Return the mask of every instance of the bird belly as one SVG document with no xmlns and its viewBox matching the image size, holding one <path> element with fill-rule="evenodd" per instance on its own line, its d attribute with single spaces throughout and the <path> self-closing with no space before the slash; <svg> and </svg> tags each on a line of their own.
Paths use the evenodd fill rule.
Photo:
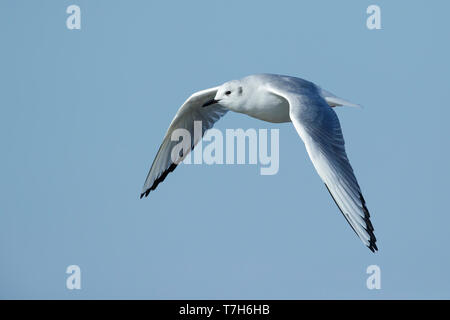
<svg viewBox="0 0 450 320">
<path fill-rule="evenodd" d="M 275 123 L 291 122 L 289 114 L 289 105 L 287 101 L 275 95 L 271 94 L 267 94 L 259 101 L 255 101 L 251 104 L 244 110 L 241 112 L 253 117 L 265 121 Z"/>
</svg>

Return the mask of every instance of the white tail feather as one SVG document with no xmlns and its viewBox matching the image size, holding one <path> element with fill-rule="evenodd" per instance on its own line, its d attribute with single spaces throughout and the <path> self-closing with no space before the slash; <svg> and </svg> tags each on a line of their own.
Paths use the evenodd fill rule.
<svg viewBox="0 0 450 320">
<path fill-rule="evenodd" d="M 323 89 L 321 89 L 321 94 L 322 96 L 331 107 L 342 106 L 346 106 L 362 108 L 362 106 L 361 105 L 350 102 L 342 98 L 338 97 L 330 92 L 327 91 Z"/>
</svg>

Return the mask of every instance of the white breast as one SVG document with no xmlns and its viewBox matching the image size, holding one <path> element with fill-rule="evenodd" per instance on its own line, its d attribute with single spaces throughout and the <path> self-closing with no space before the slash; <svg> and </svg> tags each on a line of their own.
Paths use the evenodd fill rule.
<svg viewBox="0 0 450 320">
<path fill-rule="evenodd" d="M 274 123 L 291 122 L 289 115 L 289 106 L 288 102 L 284 99 L 265 90 L 258 90 L 259 92 L 248 99 L 246 104 L 243 107 L 243 109 L 238 111 L 246 114 L 252 117 L 265 121 Z"/>
</svg>

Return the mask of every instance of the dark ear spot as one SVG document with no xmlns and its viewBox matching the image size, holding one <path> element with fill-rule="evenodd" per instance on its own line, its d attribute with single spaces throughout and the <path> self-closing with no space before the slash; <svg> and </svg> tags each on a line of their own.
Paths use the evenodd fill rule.
<svg viewBox="0 0 450 320">
<path fill-rule="evenodd" d="M 238 90 L 238 94 L 241 95 L 243 91 L 242 87 L 239 87 Z"/>
</svg>

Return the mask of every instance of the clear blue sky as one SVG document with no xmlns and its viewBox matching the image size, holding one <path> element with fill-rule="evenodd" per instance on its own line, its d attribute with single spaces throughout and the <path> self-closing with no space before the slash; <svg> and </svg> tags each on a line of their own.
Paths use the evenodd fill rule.
<svg viewBox="0 0 450 320">
<path fill-rule="evenodd" d="M 450 2 L 436 1 L 119 1 L 0 1 L 0 298 L 193 298 L 266 298 L 270 299 L 329 298 L 450 298 L 449 165 L 450 116 L 448 18 Z M 261 176 L 256 165 L 182 165 L 147 199 L 139 200 L 140 189 L 167 127 L 180 105 L 191 93 L 236 78 L 260 72 L 294 75 L 316 82 L 332 92 L 363 105 L 364 109 L 341 108 L 337 110 L 346 140 L 347 150 L 371 212 L 380 251 L 375 255 L 362 245 L 341 215 L 312 167 L 300 138 L 290 124 L 272 125 L 238 114 L 229 114 L 217 124 L 217 128 L 280 128 L 280 172 L 275 176 Z M 67 265 L 78 264 L 82 271 L 82 290 L 66 290 Z M 382 30 L 366 29 L 366 9 L 371 3 L 381 6 Z M 372 264 L 381 266 L 382 290 L 366 289 L 366 267 Z M 73 3 L 81 7 L 81 30 L 66 29 L 66 8 Z"/>
</svg>

